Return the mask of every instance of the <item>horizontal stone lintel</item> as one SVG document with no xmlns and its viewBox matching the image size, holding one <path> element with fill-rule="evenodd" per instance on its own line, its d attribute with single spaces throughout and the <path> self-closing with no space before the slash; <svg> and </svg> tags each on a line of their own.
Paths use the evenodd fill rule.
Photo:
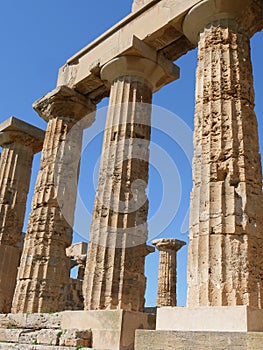
<svg viewBox="0 0 263 350">
<path fill-rule="evenodd" d="M 69 59 L 65 65 L 60 68 L 57 85 L 67 85 L 74 88 L 81 93 L 87 95 L 93 99 L 98 99 L 108 93 L 108 89 L 99 76 L 101 67 L 116 57 L 123 55 L 137 55 L 155 60 L 152 54 L 153 51 L 160 58 L 163 53 L 172 61 L 184 54 L 194 46 L 186 39 L 182 33 L 182 21 L 187 12 L 201 0 L 161 0 L 159 1 L 153 1 L 140 10 L 129 15 L 75 55 Z M 182 39 L 184 42 L 182 46 Z"/>
</svg>

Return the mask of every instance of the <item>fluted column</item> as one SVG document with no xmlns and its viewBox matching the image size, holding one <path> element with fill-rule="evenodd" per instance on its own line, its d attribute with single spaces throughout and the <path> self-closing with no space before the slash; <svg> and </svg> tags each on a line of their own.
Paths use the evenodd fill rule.
<svg viewBox="0 0 263 350">
<path fill-rule="evenodd" d="M 2 150 L 0 161 L 0 313 L 7 313 L 11 311 L 11 307 L 15 286 L 18 266 L 21 253 L 21 247 L 20 245 L 26 207 L 27 197 L 30 183 L 32 163 L 34 154 L 40 151 L 42 147 L 44 138 L 44 132 L 39 129 L 13 117 L 0 124 L 0 143 Z"/>
<path fill-rule="evenodd" d="M 138 311 L 142 311 L 144 307 L 144 295 L 146 283 L 144 272 L 145 257 L 149 252 L 146 246 L 147 236 L 147 226 L 148 200 L 146 194 L 148 179 L 149 144 L 151 128 L 151 111 L 152 93 L 159 81 L 164 81 L 167 75 L 165 68 L 149 59 L 131 56 L 116 58 L 102 68 L 101 77 L 112 84 L 101 159 L 99 181 L 95 202 L 90 233 L 90 239 L 83 291 L 85 304 L 85 309 L 120 309 Z M 178 70 L 175 68 L 173 79 L 178 78 Z"/>
<path fill-rule="evenodd" d="M 156 307 L 169 306 L 176 306 L 177 304 L 176 292 L 177 262 L 177 253 L 186 243 L 180 240 L 176 239 L 163 238 L 152 241 L 152 243 L 160 252 L 159 266 L 158 279 L 158 293 L 156 303 Z"/>
<path fill-rule="evenodd" d="M 60 311 L 66 308 L 67 289 L 70 282 L 70 261 L 66 254 L 66 248 L 72 244 L 72 230 L 74 215 L 83 129 L 93 122 L 94 114 L 89 114 L 94 110 L 94 106 L 88 99 L 67 87 L 62 86 L 43 97 L 33 105 L 39 115 L 48 121 L 48 125 L 44 142 L 39 174 L 37 178 L 30 216 L 24 244 L 13 303 L 12 312 L 49 312 Z"/>
<path fill-rule="evenodd" d="M 262 2 L 250 0 L 230 1 L 226 0 L 218 1 L 207 0 L 194 7 L 186 17 L 184 24 L 185 34 L 194 42 L 198 41 L 198 61 L 196 91 L 196 106 L 194 131 L 193 190 L 191 196 L 190 238 L 188 264 L 188 306 L 198 306 L 247 305 L 261 308 L 263 299 L 263 218 L 262 171 L 259 150 L 257 121 L 254 111 L 254 100 L 253 79 L 250 52 L 250 37 L 258 26 L 262 26 Z"/>
</svg>

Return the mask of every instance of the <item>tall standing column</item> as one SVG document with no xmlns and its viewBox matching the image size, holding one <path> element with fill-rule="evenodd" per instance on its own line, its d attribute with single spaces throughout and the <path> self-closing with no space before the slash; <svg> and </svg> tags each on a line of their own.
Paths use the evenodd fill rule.
<svg viewBox="0 0 263 350">
<path fill-rule="evenodd" d="M 102 68 L 101 78 L 111 83 L 110 99 L 105 131 L 99 178 L 90 233 L 90 240 L 84 282 L 84 301 L 85 309 L 91 310 L 98 309 L 120 309 L 136 311 L 142 311 L 144 307 L 144 296 L 146 281 L 144 270 L 145 256 L 149 253 L 146 246 L 147 236 L 147 226 L 148 200 L 145 192 L 148 181 L 148 173 L 149 145 L 151 126 L 151 111 L 152 93 L 160 82 L 171 81 L 178 77 L 178 69 L 169 62 L 168 66 L 172 68 L 169 74 L 164 67 L 149 59 L 132 56 L 128 56 L 115 59 Z"/>
<path fill-rule="evenodd" d="M 94 110 L 94 106 L 88 99 L 67 87 L 61 86 L 36 102 L 33 106 L 41 117 L 49 121 L 44 142 L 39 174 L 37 180 L 32 205 L 32 209 L 28 224 L 17 282 L 12 309 L 13 313 L 24 312 L 49 312 L 60 311 L 66 308 L 67 289 L 70 282 L 70 261 L 66 254 L 66 248 L 72 244 L 72 230 L 75 206 L 83 128 L 91 124 L 94 118 L 94 114 L 89 114 Z M 85 122 L 81 121 L 83 117 Z"/>
<path fill-rule="evenodd" d="M 34 154 L 40 151 L 42 147 L 44 138 L 44 131 L 15 118 L 11 117 L 0 125 L 0 143 L 2 150 L 0 161 L 0 313 L 10 313 L 15 286 L 18 266 L 21 253 L 21 249 L 20 245 L 26 207 L 27 197 L 30 183 L 32 163 Z"/>
<path fill-rule="evenodd" d="M 257 122 L 254 110 L 254 98 L 253 81 L 250 51 L 250 37 L 253 33 L 248 28 L 253 30 L 262 25 L 262 1 L 245 0 L 233 1 L 224 0 L 218 1 L 207 0 L 194 7 L 186 17 L 184 24 L 184 33 L 195 43 L 199 33 L 194 142 L 193 177 L 194 184 L 191 199 L 190 238 L 188 268 L 188 306 L 200 306 L 247 305 L 261 308 L 263 300 L 263 219 L 262 172 L 259 150 Z"/>
<path fill-rule="evenodd" d="M 158 281 L 158 292 L 156 304 L 157 307 L 166 306 L 176 306 L 177 304 L 176 290 L 177 264 L 177 253 L 186 243 L 180 240 L 176 239 L 163 238 L 152 241 L 152 243 L 160 252 L 159 266 Z"/>
</svg>

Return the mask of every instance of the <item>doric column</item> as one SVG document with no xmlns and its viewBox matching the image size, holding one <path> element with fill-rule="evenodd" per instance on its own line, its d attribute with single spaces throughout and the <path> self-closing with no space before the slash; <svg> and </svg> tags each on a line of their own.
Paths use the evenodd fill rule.
<svg viewBox="0 0 263 350">
<path fill-rule="evenodd" d="M 12 312 L 28 312 L 32 313 L 62 311 L 66 306 L 67 289 L 70 282 L 70 261 L 66 254 L 66 248 L 72 243 L 72 230 L 74 215 L 83 129 L 93 122 L 94 114 L 89 114 L 94 110 L 94 106 L 88 99 L 69 88 L 61 86 L 37 101 L 33 106 L 40 116 L 48 121 L 47 129 L 43 147 L 40 169 L 36 183 L 31 212 L 28 224 L 17 282 L 13 303 Z"/>
<path fill-rule="evenodd" d="M 167 306 L 177 306 L 176 291 L 176 281 L 177 271 L 176 273 L 177 265 L 177 251 L 181 249 L 186 243 L 180 240 L 176 239 L 163 238 L 152 241 L 152 243 L 160 252 L 159 266 L 158 281 L 158 293 L 156 303 L 156 307 Z"/>
<path fill-rule="evenodd" d="M 44 138 L 44 131 L 13 117 L 0 124 L 0 145 L 2 149 L 0 161 L 0 313 L 10 313 L 15 286 L 18 266 L 21 253 L 21 245 L 20 247 L 27 197 L 30 183 L 32 163 L 34 154 L 40 151 L 42 147 Z"/>
<path fill-rule="evenodd" d="M 168 74 L 164 65 L 160 65 L 149 59 L 132 56 L 128 56 L 115 59 L 102 68 L 101 78 L 111 83 L 110 98 L 100 168 L 99 182 L 95 202 L 91 227 L 87 262 L 84 283 L 84 293 L 85 309 L 120 309 L 138 311 L 142 311 L 144 307 L 144 296 L 146 281 L 144 270 L 145 256 L 149 253 L 145 243 L 147 239 L 147 224 L 148 202 L 145 191 L 148 183 L 148 174 L 149 144 L 151 128 L 151 111 L 152 93 L 161 82 L 175 80 L 178 76 L 178 69 L 169 62 L 168 66 L 172 68 Z"/>
<path fill-rule="evenodd" d="M 258 139 L 257 121 L 254 111 L 254 98 L 253 81 L 250 52 L 250 37 L 258 28 L 262 27 L 262 1 L 244 0 L 231 1 L 227 0 L 206 0 L 194 7 L 186 17 L 184 24 L 184 33 L 194 42 L 198 42 L 198 61 L 196 91 L 196 107 L 194 133 L 193 188 L 191 196 L 190 237 L 188 264 L 188 306 L 204 306 L 243 305 L 262 307 L 263 295 L 263 218 L 262 173 Z"/>
</svg>

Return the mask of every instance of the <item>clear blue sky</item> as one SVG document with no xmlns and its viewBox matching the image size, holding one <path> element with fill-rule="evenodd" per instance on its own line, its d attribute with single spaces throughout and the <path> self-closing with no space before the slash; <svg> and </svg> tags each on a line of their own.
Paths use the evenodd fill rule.
<svg viewBox="0 0 263 350">
<path fill-rule="evenodd" d="M 65 63 L 67 59 L 125 16 L 130 12 L 132 0 L 108 0 L 94 1 L 80 0 L 76 1 L 60 0 L 35 1 L 31 0 L 8 0 L 1 3 L 0 25 L 1 54 L 0 58 L 1 74 L 0 94 L 1 98 L 0 111 L 0 122 L 13 115 L 44 129 L 47 125 L 33 110 L 31 106 L 34 101 L 54 88 L 56 83 L 58 69 Z M 191 166 L 187 158 L 191 153 L 191 130 L 193 126 L 196 55 L 196 49 L 176 62 L 181 67 L 181 79 L 164 88 L 154 96 L 154 105 L 160 106 L 166 110 L 155 108 L 153 122 L 155 127 L 152 134 L 152 147 L 149 189 L 150 207 L 149 233 L 151 240 L 155 237 L 174 237 L 187 241 L 187 236 L 185 219 L 189 203 L 189 195 L 191 188 Z M 96 122 L 85 136 L 87 146 L 83 155 L 80 179 L 79 193 L 90 214 L 92 208 L 95 191 L 98 158 L 100 154 L 102 135 L 101 131 L 105 118 L 106 99 L 98 107 L 103 109 L 98 115 Z M 258 117 L 261 151 L 263 148 L 263 86 L 262 82 L 263 70 L 262 60 L 263 52 L 263 34 L 259 33 L 252 40 L 252 52 L 256 97 L 256 112 Z M 158 252 L 147 258 L 147 274 L 148 280 L 147 305 L 155 305 L 158 262 Z M 186 276 L 187 248 L 183 247 L 178 257 L 178 305 L 184 305 L 186 293 Z M 77 216 L 76 229 L 82 237 L 75 234 L 74 241 L 86 239 L 89 229 L 90 217 Z M 30 195 L 32 194 L 39 163 L 39 155 L 35 158 Z M 164 205 L 174 213 L 170 225 L 163 209 Z M 28 203 L 27 216 L 30 208 L 30 199 Z"/>
</svg>

